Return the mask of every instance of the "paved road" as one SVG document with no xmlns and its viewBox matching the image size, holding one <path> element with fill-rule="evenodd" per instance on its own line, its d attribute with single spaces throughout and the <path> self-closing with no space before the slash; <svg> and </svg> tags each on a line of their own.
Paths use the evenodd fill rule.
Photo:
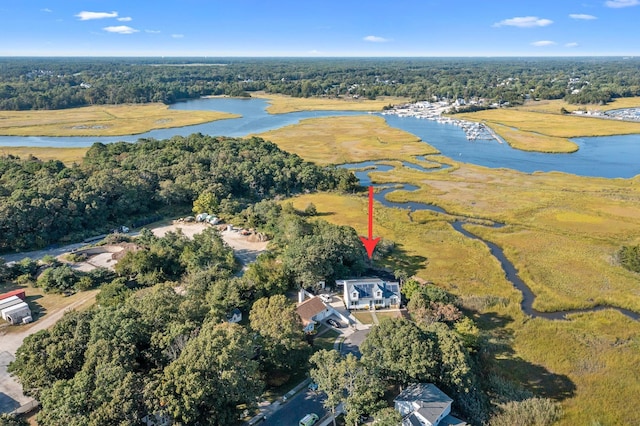
<svg viewBox="0 0 640 426">
<path fill-rule="evenodd" d="M 47 255 L 50 255 L 55 257 L 72 251 L 79 248 L 90 245 L 85 243 L 75 243 L 55 248 L 41 250 L 28 252 L 13 253 L 1 255 L 0 256 L 6 262 L 18 262 L 23 259 L 28 257 L 37 261 Z"/>
<path fill-rule="evenodd" d="M 316 413 L 321 418 L 327 414 L 326 410 L 323 408 L 322 404 L 325 399 L 324 393 L 316 393 L 309 390 L 304 390 L 282 405 L 282 408 L 276 412 L 264 422 L 259 425 L 272 426 L 298 426 L 300 419 L 309 413 Z"/>
<path fill-rule="evenodd" d="M 361 358 L 361 354 L 359 348 L 362 343 L 370 331 L 370 328 L 360 330 L 356 331 L 346 337 L 342 344 L 341 349 L 341 353 L 344 357 L 349 353 L 354 354 L 357 358 Z"/>
</svg>

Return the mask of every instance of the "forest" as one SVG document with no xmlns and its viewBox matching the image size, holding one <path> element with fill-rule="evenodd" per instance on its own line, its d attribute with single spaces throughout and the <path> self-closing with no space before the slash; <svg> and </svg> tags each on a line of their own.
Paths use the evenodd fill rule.
<svg viewBox="0 0 640 426">
<path fill-rule="evenodd" d="M 177 136 L 167 140 L 141 140 L 137 143 L 93 144 L 81 164 L 68 167 L 59 161 L 40 161 L 35 158 L 0 157 L 0 252 L 47 247 L 52 243 L 79 240 L 124 225 L 131 227 L 156 219 L 164 212 L 172 213 L 190 211 L 195 200 L 205 211 L 229 215 L 237 214 L 248 205 L 261 199 L 292 195 L 303 191 L 332 190 L 351 191 L 358 187 L 355 175 L 343 169 L 319 167 L 281 150 L 274 144 L 258 138 L 238 139 L 193 134 L 187 137 Z"/>
<path fill-rule="evenodd" d="M 60 109 L 90 105 L 159 102 L 170 104 L 181 100 L 210 95 L 248 96 L 255 91 L 284 94 L 296 97 L 360 97 L 374 99 L 379 96 L 399 96 L 414 100 L 449 99 L 483 99 L 488 103 L 519 105 L 527 99 L 562 99 L 575 104 L 604 103 L 616 98 L 640 95 L 640 76 L 637 71 L 640 58 L 592 58 L 579 58 L 298 58 L 0 58 L 0 110 Z"/>
</svg>

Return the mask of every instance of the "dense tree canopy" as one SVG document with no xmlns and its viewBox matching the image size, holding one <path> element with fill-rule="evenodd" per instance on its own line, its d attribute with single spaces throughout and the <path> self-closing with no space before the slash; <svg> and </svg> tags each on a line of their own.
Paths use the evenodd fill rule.
<svg viewBox="0 0 640 426">
<path fill-rule="evenodd" d="M 0 110 L 58 109 L 89 105 L 155 102 L 173 103 L 179 100 L 209 95 L 249 96 L 252 91 L 260 90 L 300 97 L 323 96 L 360 97 L 373 98 L 384 95 L 402 96 L 415 99 L 448 98 L 484 98 L 491 102 L 521 103 L 527 97 L 539 99 L 564 99 L 573 103 L 604 103 L 614 98 L 640 95 L 640 78 L 637 72 L 638 60 L 618 58 L 455 58 L 333 58 L 329 59 L 289 58 L 165 58 L 7 58 L 0 61 Z"/>
<path fill-rule="evenodd" d="M 82 165 L 69 167 L 58 161 L 43 162 L 33 158 L 23 160 L 12 157 L 0 157 L 0 251 L 42 247 L 62 239 L 70 239 L 105 231 L 124 224 L 132 226 L 147 218 L 155 218 L 161 209 L 190 209 L 194 201 L 205 194 L 209 202 L 203 206 L 211 207 L 212 199 L 219 200 L 221 213 L 234 214 L 247 205 L 264 198 L 292 194 L 306 190 L 352 189 L 358 184 L 352 173 L 344 169 L 322 168 L 304 161 L 299 157 L 282 151 L 274 144 L 258 138 L 243 139 L 217 138 L 194 134 L 187 137 L 174 137 L 168 140 L 141 140 L 137 143 L 94 144 L 88 152 Z"/>
</svg>

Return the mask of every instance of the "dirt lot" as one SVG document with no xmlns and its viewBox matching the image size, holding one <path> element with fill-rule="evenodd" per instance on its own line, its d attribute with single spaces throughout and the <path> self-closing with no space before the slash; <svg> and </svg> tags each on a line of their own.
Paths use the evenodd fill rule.
<svg viewBox="0 0 640 426">
<path fill-rule="evenodd" d="M 221 232 L 222 239 L 234 250 L 236 256 L 241 262 L 245 266 L 255 260 L 258 255 L 266 249 L 267 242 L 252 242 L 248 236 L 243 236 L 237 231 L 232 231 L 226 230 Z M 175 231 L 181 228 L 183 233 L 190 238 L 199 233 L 211 225 L 200 223 L 176 223 L 169 225 L 162 226 L 152 230 L 155 235 L 160 237 L 171 231 Z"/>
</svg>

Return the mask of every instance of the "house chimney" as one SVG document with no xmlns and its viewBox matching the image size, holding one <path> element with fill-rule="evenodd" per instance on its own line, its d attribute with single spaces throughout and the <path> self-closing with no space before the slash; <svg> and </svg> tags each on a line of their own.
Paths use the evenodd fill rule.
<svg viewBox="0 0 640 426">
<path fill-rule="evenodd" d="M 300 303 L 304 302 L 305 298 L 305 292 L 304 288 L 301 288 L 298 293 L 298 303 Z"/>
</svg>

